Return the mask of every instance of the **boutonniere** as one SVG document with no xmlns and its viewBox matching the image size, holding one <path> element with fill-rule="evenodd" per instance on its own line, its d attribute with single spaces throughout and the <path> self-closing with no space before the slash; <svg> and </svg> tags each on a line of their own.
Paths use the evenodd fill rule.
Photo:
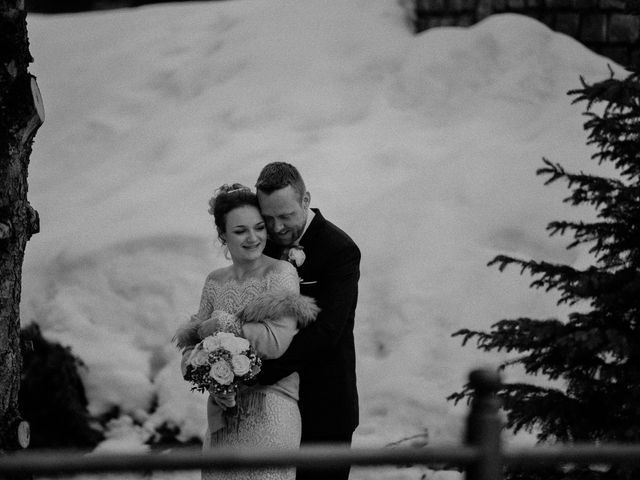
<svg viewBox="0 0 640 480">
<path fill-rule="evenodd" d="M 293 264 L 296 268 L 300 267 L 304 263 L 306 256 L 303 250 L 303 246 L 296 245 L 291 247 L 288 253 L 287 258 L 289 262 Z"/>
</svg>

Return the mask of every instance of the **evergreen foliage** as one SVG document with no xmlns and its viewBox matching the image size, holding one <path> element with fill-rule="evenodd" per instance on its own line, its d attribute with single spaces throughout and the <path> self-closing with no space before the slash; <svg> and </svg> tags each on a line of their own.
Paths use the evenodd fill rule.
<svg viewBox="0 0 640 480">
<path fill-rule="evenodd" d="M 91 426 L 87 408 L 88 404 L 84 388 L 78 369 L 83 367 L 82 362 L 72 354 L 71 350 L 56 343 L 48 342 L 42 335 L 39 327 L 35 322 L 22 329 L 21 336 L 23 366 L 19 398 L 19 408 L 24 418 L 31 424 L 31 448 L 71 448 L 88 449 L 93 447 L 103 439 L 102 434 Z"/>
<path fill-rule="evenodd" d="M 617 178 L 568 172 L 562 166 L 543 159 L 544 166 L 536 172 L 546 177 L 545 185 L 564 179 L 572 193 L 564 200 L 573 206 L 587 205 L 596 210 L 596 221 L 552 221 L 547 228 L 551 235 L 572 233 L 573 239 L 567 248 L 588 245 L 595 264 L 582 270 L 571 266 L 498 255 L 488 265 L 495 265 L 502 271 L 512 264 L 533 277 L 531 288 L 559 291 L 559 304 L 584 307 L 569 314 L 567 320 L 522 318 L 499 320 L 489 331 L 459 330 L 452 336 L 461 336 L 463 345 L 472 339 L 482 351 L 504 351 L 516 355 L 501 365 L 502 370 L 512 365 L 521 365 L 527 374 L 547 376 L 552 386 L 545 387 L 522 383 L 505 384 L 499 393 L 507 418 L 507 429 L 535 431 L 539 442 L 640 442 L 640 75 L 632 72 L 625 79 L 616 79 L 612 70 L 608 79 L 590 85 L 581 78 L 582 88 L 567 93 L 576 97 L 572 102 L 586 102 L 584 130 L 589 131 L 587 144 L 596 145 L 596 152 L 592 157 L 600 166 L 608 162 L 615 167 Z M 640 467 L 616 466 L 603 468 L 576 467 L 506 473 L 508 479 L 640 479 Z M 450 395 L 449 399 L 458 402 L 472 394 L 467 384 L 462 391 Z M 595 113 L 594 105 L 602 107 Z"/>
</svg>

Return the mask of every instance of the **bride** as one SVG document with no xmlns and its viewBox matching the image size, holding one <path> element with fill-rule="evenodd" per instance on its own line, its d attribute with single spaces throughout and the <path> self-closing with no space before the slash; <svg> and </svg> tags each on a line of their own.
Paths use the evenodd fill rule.
<svg viewBox="0 0 640 480">
<path fill-rule="evenodd" d="M 232 265 L 212 271 L 205 280 L 198 313 L 176 333 L 176 339 L 179 347 L 183 348 L 182 374 L 186 373 L 186 361 L 194 345 L 206 336 L 218 331 L 230 331 L 248 339 L 263 359 L 273 359 L 282 355 L 299 329 L 314 319 L 318 311 L 313 299 L 299 295 L 299 280 L 296 269 L 290 263 L 263 255 L 267 234 L 256 196 L 249 188 L 239 184 L 225 185 L 219 188 L 209 202 L 209 213 L 213 215 L 219 239 L 228 250 L 232 261 Z M 300 445 L 301 424 L 298 402 L 299 375 L 295 372 L 272 385 L 256 385 L 242 389 L 235 400 L 238 410 L 245 413 L 238 420 L 223 414 L 225 399 L 210 394 L 207 404 L 208 428 L 204 438 L 203 450 L 224 447 L 295 449 Z M 202 471 L 202 479 L 271 479 L 276 480 L 295 479 L 295 468 L 266 468 L 247 471 Z"/>
</svg>

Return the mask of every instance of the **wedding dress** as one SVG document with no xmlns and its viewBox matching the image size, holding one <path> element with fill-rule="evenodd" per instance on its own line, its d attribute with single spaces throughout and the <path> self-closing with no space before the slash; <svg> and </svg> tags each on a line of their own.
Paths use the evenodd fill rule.
<svg viewBox="0 0 640 480">
<path fill-rule="evenodd" d="M 294 449 L 300 446 L 301 424 L 300 415 L 297 403 L 299 380 L 298 374 L 294 373 L 273 385 L 251 387 L 238 393 L 236 401 L 240 412 L 245 412 L 237 420 L 227 419 L 227 424 L 222 429 L 213 419 L 222 415 L 220 409 L 210 397 L 208 403 L 208 427 L 203 444 L 204 450 L 222 447 Z M 299 289 L 299 279 L 294 268 L 287 263 L 287 269 L 269 273 L 261 278 L 250 278 L 243 281 L 217 281 L 210 275 L 205 282 L 197 318 L 208 319 L 215 309 L 235 314 L 253 301 L 270 292 L 288 292 L 297 293 Z M 289 317 L 284 319 L 267 318 L 255 323 L 219 325 L 221 330 L 237 332 L 251 341 L 260 355 L 266 358 L 275 358 L 285 351 L 298 329 L 296 319 Z M 295 480 L 295 468 L 264 468 L 248 470 L 202 470 L 202 480 L 253 480 Z"/>
</svg>

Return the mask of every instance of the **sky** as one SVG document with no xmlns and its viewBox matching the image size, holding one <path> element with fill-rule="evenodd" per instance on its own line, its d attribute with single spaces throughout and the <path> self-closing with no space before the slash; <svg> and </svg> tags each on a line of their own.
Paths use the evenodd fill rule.
<svg viewBox="0 0 640 480">
<path fill-rule="evenodd" d="M 21 321 L 39 323 L 46 338 L 67 345 L 87 366 L 82 372 L 91 414 L 98 415 L 118 407 L 121 414 L 108 425 L 98 451 L 146 450 L 146 443 L 163 424 L 179 429 L 179 439 L 202 438 L 205 398 L 179 377 L 179 353 L 170 341 L 175 329 L 197 310 L 204 279 L 211 270 L 227 265 L 207 211 L 209 198 L 222 183 L 240 182 L 253 188 L 261 167 L 272 161 L 287 161 L 299 167 L 311 194 L 312 206 L 351 235 L 362 251 L 360 291 L 355 330 L 361 419 L 353 446 L 380 447 L 393 443 L 459 443 L 467 406 L 446 401 L 447 396 L 463 387 L 472 368 L 496 366 L 508 356 L 482 353 L 450 335 L 461 328 L 486 329 L 503 317 L 566 318 L 566 307 L 557 307 L 557 295 L 529 289 L 530 278 L 511 268 L 502 273 L 486 264 L 499 253 L 584 267 L 592 260 L 586 251 L 566 248 L 569 238 L 549 237 L 544 227 L 553 219 L 593 219 L 593 212 L 561 203 L 569 191 L 562 185 L 545 186 L 536 172 L 545 157 L 572 170 L 603 172 L 590 158 L 594 148 L 585 145 L 583 104 L 572 105 L 567 90 L 608 77 L 608 63 L 619 73 L 620 67 L 531 18 L 511 14 L 495 15 L 471 27 L 441 27 L 414 35 L 399 1 L 391 0 L 240 0 L 151 5 L 138 8 L 51 16 L 29 14 L 28 26 L 34 73 L 43 97 L 47 119 L 35 137 L 29 172 L 29 200 L 40 215 L 41 231 L 28 242 L 24 264 Z M 395 478 L 459 479 L 458 473 L 387 467 L 353 470 L 352 479 Z M 532 444 L 532 435 L 506 436 L 508 443 Z M 504 381 L 522 380 L 520 371 L 506 371 Z"/>
</svg>

